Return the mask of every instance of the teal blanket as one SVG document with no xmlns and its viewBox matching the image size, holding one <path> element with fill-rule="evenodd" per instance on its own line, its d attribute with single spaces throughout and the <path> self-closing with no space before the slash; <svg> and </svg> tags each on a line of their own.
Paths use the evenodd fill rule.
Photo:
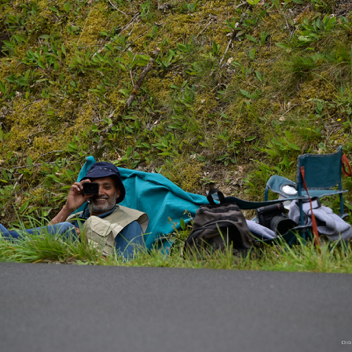
<svg viewBox="0 0 352 352">
<path fill-rule="evenodd" d="M 180 221 L 181 217 L 187 224 L 193 218 L 200 205 L 208 203 L 206 196 L 190 193 L 183 190 L 165 177 L 156 173 L 150 173 L 122 168 L 119 168 L 122 181 L 126 189 L 126 196 L 121 205 L 142 211 L 148 214 L 150 222 L 146 232 L 146 246 L 148 250 L 154 247 L 168 249 L 172 244 L 172 239 L 166 239 L 167 235 L 172 233 L 180 229 Z M 91 165 L 95 163 L 94 157 L 90 156 L 81 170 L 77 180 L 80 181 L 86 174 Z"/>
</svg>

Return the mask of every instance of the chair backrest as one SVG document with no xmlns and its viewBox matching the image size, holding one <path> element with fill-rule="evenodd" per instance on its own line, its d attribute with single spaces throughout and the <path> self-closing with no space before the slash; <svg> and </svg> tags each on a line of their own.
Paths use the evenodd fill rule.
<svg viewBox="0 0 352 352">
<path fill-rule="evenodd" d="M 304 154 L 299 156 L 297 162 L 297 174 L 296 179 L 298 194 L 300 194 L 300 190 L 303 190 L 302 177 L 300 171 L 301 166 L 304 166 L 305 174 L 305 179 L 308 189 L 331 189 L 337 186 L 340 191 L 342 188 L 341 176 L 342 170 L 342 146 L 340 146 L 337 151 L 337 152 L 329 154 Z"/>
</svg>

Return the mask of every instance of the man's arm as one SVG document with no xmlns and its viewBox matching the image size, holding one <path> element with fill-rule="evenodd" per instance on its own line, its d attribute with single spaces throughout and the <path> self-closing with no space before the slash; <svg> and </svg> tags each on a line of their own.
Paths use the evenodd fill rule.
<svg viewBox="0 0 352 352">
<path fill-rule="evenodd" d="M 59 213 L 50 221 L 50 224 L 55 224 L 59 223 L 64 222 L 73 211 L 77 209 L 83 204 L 93 195 L 83 195 L 83 183 L 91 181 L 89 180 L 82 180 L 84 181 L 74 183 L 71 187 L 68 196 L 66 203 Z"/>
</svg>

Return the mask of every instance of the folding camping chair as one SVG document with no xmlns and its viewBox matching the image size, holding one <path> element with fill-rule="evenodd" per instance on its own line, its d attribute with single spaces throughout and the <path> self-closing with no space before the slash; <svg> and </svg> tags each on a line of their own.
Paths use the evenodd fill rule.
<svg viewBox="0 0 352 352">
<path fill-rule="evenodd" d="M 300 226 L 297 227 L 305 237 L 304 229 L 308 228 L 304 224 L 304 214 L 302 208 L 303 203 L 309 201 L 309 198 L 320 198 L 326 196 L 339 196 L 340 202 L 340 217 L 345 218 L 348 214 L 344 214 L 343 197 L 343 193 L 348 191 L 342 189 L 342 170 L 347 176 L 351 176 L 351 168 L 345 155 L 342 154 L 342 146 L 340 146 L 335 153 L 327 154 L 304 154 L 299 156 L 297 160 L 297 164 L 296 183 L 284 177 L 274 175 L 268 180 L 265 191 L 265 200 L 268 201 L 269 190 L 280 195 L 280 198 L 288 200 L 298 199 L 300 214 Z"/>
</svg>

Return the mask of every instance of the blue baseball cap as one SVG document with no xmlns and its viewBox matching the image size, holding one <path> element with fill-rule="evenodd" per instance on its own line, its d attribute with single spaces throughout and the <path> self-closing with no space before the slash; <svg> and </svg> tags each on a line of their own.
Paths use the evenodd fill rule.
<svg viewBox="0 0 352 352">
<path fill-rule="evenodd" d="M 126 192 L 123 184 L 121 180 L 120 173 L 117 167 L 111 163 L 107 162 L 97 162 L 90 167 L 85 177 L 82 178 L 82 180 L 87 179 L 94 179 L 108 177 L 112 177 L 114 178 L 116 182 L 116 186 L 119 188 L 120 192 L 120 196 L 116 199 L 116 203 L 118 203 L 122 202 L 125 197 Z"/>
</svg>

